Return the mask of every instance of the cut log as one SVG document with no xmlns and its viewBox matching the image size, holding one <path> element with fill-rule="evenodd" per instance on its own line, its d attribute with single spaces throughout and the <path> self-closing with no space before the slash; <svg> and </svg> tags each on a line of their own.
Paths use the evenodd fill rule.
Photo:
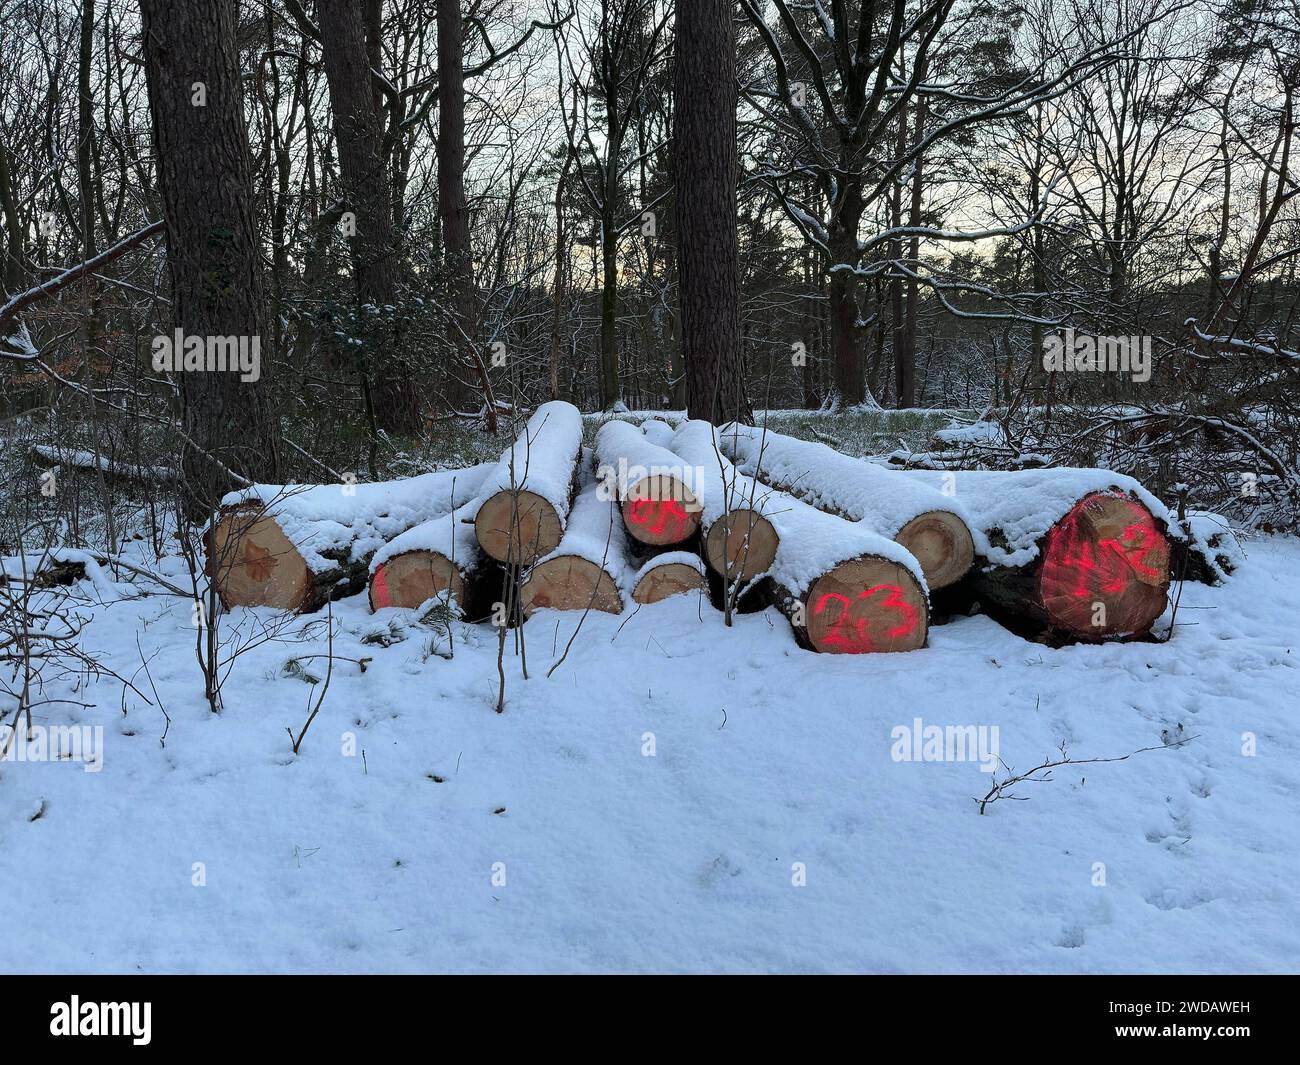
<svg viewBox="0 0 1300 1065">
<path fill-rule="evenodd" d="M 617 497 L 628 533 L 639 542 L 656 547 L 683 543 L 695 535 L 700 524 L 700 513 L 691 469 L 672 451 L 650 442 L 640 430 L 626 422 L 611 419 L 596 434 L 594 449 L 598 465 L 597 476 L 605 492 Z"/>
<path fill-rule="evenodd" d="M 732 424 L 720 431 L 722 447 L 744 472 L 819 509 L 865 526 L 901 544 L 919 561 L 931 592 L 956 583 L 968 572 L 975 558 L 975 541 L 960 503 L 927 485 L 897 477 L 895 472 L 845 455 L 821 443 L 808 442 L 760 428 Z"/>
<path fill-rule="evenodd" d="M 576 407 L 564 401 L 553 401 L 541 405 L 483 483 L 482 501 L 475 516 L 475 532 L 479 545 L 492 558 L 508 564 L 525 566 L 557 548 L 563 534 L 573 495 L 582 441 L 582 418 Z"/>
<path fill-rule="evenodd" d="M 702 554 L 715 573 L 732 582 L 748 582 L 767 572 L 775 559 L 778 543 L 777 531 L 765 514 L 772 506 L 773 489 L 741 473 L 721 451 L 717 431 L 709 422 L 697 419 L 682 422 L 672 437 L 670 448 L 695 470 L 701 513 Z"/>
<path fill-rule="evenodd" d="M 1019 471 L 906 471 L 897 475 L 954 492 L 982 536 L 981 558 L 972 572 L 972 594 L 986 610 L 1014 629 L 1087 640 L 1146 634 L 1165 609 L 1170 578 L 1170 538 L 1182 536 L 1166 508 L 1133 478 L 1100 469 L 1050 468 Z"/>
<path fill-rule="evenodd" d="M 774 493 L 769 517 L 778 537 L 777 553 L 769 574 L 776 604 L 790 621 L 798 642 L 816 651 L 832 653 L 864 653 L 913 650 L 926 644 L 929 623 L 927 591 L 920 565 L 903 547 L 861 525 L 820 511 L 792 497 Z"/>
<path fill-rule="evenodd" d="M 223 606 L 264 606 L 293 611 L 315 611 L 328 600 L 361 591 L 366 585 L 371 557 L 387 541 L 418 524 L 443 515 L 474 498 L 492 463 L 466 469 L 442 471 L 391 482 L 305 486 L 259 485 L 226 495 L 217 520 L 206 535 L 206 572 L 215 581 Z"/>
<path fill-rule="evenodd" d="M 699 557 L 689 552 L 679 551 L 669 551 L 652 558 L 638 571 L 634 579 L 632 597 L 634 602 L 641 604 L 651 604 L 673 596 L 693 592 L 702 592 L 707 594 L 708 586 L 703 563 Z"/>
<path fill-rule="evenodd" d="M 520 602 L 525 617 L 542 608 L 568 611 L 592 609 L 617 614 L 623 610 L 630 583 L 626 538 L 617 500 L 608 498 L 594 479 L 584 477 L 585 483 L 573 503 L 563 537 L 555 550 L 537 560 L 526 573 L 520 586 Z"/>
<path fill-rule="evenodd" d="M 473 530 L 473 518 L 479 503 L 475 500 L 442 517 L 407 530 L 375 553 L 370 565 L 369 598 L 372 610 L 388 607 L 416 608 L 431 598 L 449 593 L 467 617 L 479 617 L 482 597 L 474 594 L 483 558 Z"/>
</svg>

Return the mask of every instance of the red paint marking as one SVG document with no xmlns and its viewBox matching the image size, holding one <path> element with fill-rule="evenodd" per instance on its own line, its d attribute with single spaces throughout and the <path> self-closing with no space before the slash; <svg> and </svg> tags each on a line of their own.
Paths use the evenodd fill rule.
<svg viewBox="0 0 1300 1065">
<path fill-rule="evenodd" d="M 638 499 L 632 501 L 628 509 L 627 521 L 631 524 L 644 527 L 646 533 L 653 536 L 667 536 L 673 540 L 685 539 L 689 534 L 691 522 L 682 502 L 677 500 L 664 500 Z"/>
<path fill-rule="evenodd" d="M 1099 540 L 1094 551 L 1093 544 L 1080 530 L 1082 513 L 1087 501 L 1078 504 L 1049 535 L 1041 579 L 1044 589 L 1069 588 L 1069 594 L 1075 598 L 1088 599 L 1122 595 L 1135 575 L 1151 580 L 1159 580 L 1160 572 L 1145 563 L 1146 557 L 1161 547 L 1163 539 L 1150 513 L 1133 501 L 1126 498 L 1125 502 L 1135 520 L 1125 527 L 1120 537 Z"/>
<path fill-rule="evenodd" d="M 381 565 L 375 572 L 371 581 L 371 596 L 373 609 L 391 606 L 391 597 L 387 586 L 386 567 Z"/>
<path fill-rule="evenodd" d="M 814 606 L 813 615 L 821 615 L 833 600 L 839 603 L 839 614 L 821 639 L 824 644 L 842 649 L 848 653 L 868 653 L 878 650 L 867 632 L 869 617 L 854 616 L 855 609 L 873 598 L 878 591 L 888 593 L 881 605 L 895 610 L 901 616 L 898 624 L 886 630 L 884 636 L 891 641 L 912 632 L 917 625 L 918 613 L 915 607 L 905 599 L 902 587 L 890 584 L 881 584 L 862 590 L 853 602 L 841 593 L 824 593 Z"/>
</svg>

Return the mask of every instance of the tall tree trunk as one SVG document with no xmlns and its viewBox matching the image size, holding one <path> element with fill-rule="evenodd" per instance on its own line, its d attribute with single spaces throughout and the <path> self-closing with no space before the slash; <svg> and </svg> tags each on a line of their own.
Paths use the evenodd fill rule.
<svg viewBox="0 0 1300 1065">
<path fill-rule="evenodd" d="M 174 323 L 186 336 L 247 338 L 261 343 L 263 332 L 262 282 L 237 41 L 237 0 L 209 0 L 200 4 L 177 3 L 172 0 L 141 0 L 144 46 L 159 186 L 166 227 Z M 252 481 L 278 481 L 278 432 L 264 373 L 255 381 L 243 381 L 238 371 L 178 373 L 183 402 L 183 427 L 188 436 L 226 468 Z M 186 446 L 183 463 L 195 510 L 209 508 L 231 484 L 231 478 L 211 459 Z M 269 368 L 272 352 L 262 350 L 260 370 Z"/>
<path fill-rule="evenodd" d="M 399 258 L 392 226 L 391 190 L 382 152 L 382 136 L 372 88 L 371 69 L 362 6 L 354 0 L 319 0 L 317 5 L 323 57 L 333 118 L 345 202 L 355 217 L 355 233 L 350 242 L 358 304 L 383 308 L 394 304 L 397 297 Z M 395 433 L 414 434 L 420 430 L 419 392 L 412 373 L 396 356 L 397 340 L 394 330 L 384 327 L 368 330 L 359 369 L 368 401 L 372 377 L 374 418 L 379 428 Z"/>
<path fill-rule="evenodd" d="M 848 405 L 860 404 L 865 401 L 864 362 L 858 325 L 859 311 L 857 300 L 858 279 L 852 268 L 858 257 L 857 244 L 861 210 L 861 195 L 854 179 L 850 178 L 843 194 L 849 202 L 837 214 L 832 224 L 828 249 L 831 257 L 831 265 L 844 267 L 831 272 L 828 288 L 834 399 Z"/>
<path fill-rule="evenodd" d="M 465 152 L 462 20 L 459 0 L 438 0 L 437 15 L 439 128 L 436 152 L 438 168 L 438 204 L 442 233 L 444 263 L 451 288 L 453 312 L 469 344 L 475 343 L 476 321 L 473 294 L 474 267 L 464 181 Z M 465 340 L 454 328 L 449 366 L 452 370 L 446 388 L 449 402 L 457 409 L 470 400 L 465 388 L 459 381 L 458 363 L 462 366 L 472 363 L 473 353 L 464 351 Z"/>
<path fill-rule="evenodd" d="M 605 410 L 613 409 L 622 401 L 617 342 L 618 268 L 617 256 L 618 152 L 611 149 L 608 168 L 611 178 L 606 182 L 601 224 L 601 322 L 599 379 L 601 408 Z"/>
<path fill-rule="evenodd" d="M 916 405 L 915 383 L 919 304 L 918 282 L 910 276 L 906 284 L 906 298 L 898 348 L 895 359 L 899 408 L 910 408 Z M 911 228 L 919 227 L 922 221 L 923 187 L 923 155 L 917 154 L 914 164 L 907 224 Z M 914 136 L 916 144 L 923 139 L 926 114 L 925 100 L 922 96 L 915 103 L 916 114 Z M 913 273 L 917 272 L 919 261 L 919 237 L 913 236 L 909 241 L 909 267 Z M 924 79 L 925 69 L 923 64 L 919 76 Z"/>
<path fill-rule="evenodd" d="M 729 419 L 750 420 L 752 416 L 744 390 L 740 336 L 739 277 L 736 183 L 736 112 L 735 41 L 730 0 L 693 0 L 677 7 L 676 32 L 674 142 L 676 153 L 677 220 L 682 349 L 687 375 L 687 409 L 689 416 L 719 423 Z"/>
<path fill-rule="evenodd" d="M 561 399 L 560 369 L 563 341 L 563 306 L 565 298 L 565 274 L 568 258 L 564 211 L 564 202 L 567 179 L 573 162 L 573 156 L 566 143 L 565 159 L 557 181 L 554 203 L 556 235 L 556 246 L 553 285 L 553 302 L 549 358 L 550 400 Z M 576 106 L 577 94 L 575 85 L 573 92 L 573 118 L 571 124 L 576 121 Z"/>
<path fill-rule="evenodd" d="M 3 260 L 3 269 L 0 273 L 0 285 L 8 296 L 16 294 L 22 286 L 24 254 L 24 230 L 18 218 L 17 203 L 18 199 L 7 146 L 0 141 L 0 206 L 5 216 L 6 244 Z"/>
<path fill-rule="evenodd" d="M 96 254 L 95 184 L 93 170 L 93 115 L 94 101 L 91 85 L 95 20 L 95 0 L 82 0 L 78 68 L 78 113 L 77 158 L 79 217 L 83 259 L 93 259 Z M 102 345 L 101 297 L 98 283 L 92 278 L 87 281 L 90 292 L 89 308 L 85 324 L 87 371 L 93 375 L 97 351 Z"/>
</svg>

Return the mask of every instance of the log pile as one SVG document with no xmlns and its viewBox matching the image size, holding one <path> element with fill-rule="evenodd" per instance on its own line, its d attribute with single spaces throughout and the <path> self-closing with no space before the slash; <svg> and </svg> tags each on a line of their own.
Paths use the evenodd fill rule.
<svg viewBox="0 0 1300 1065">
<path fill-rule="evenodd" d="M 524 619 L 542 610 L 624 612 L 680 595 L 707 595 L 717 604 L 738 588 L 756 605 L 777 607 L 802 646 L 827 654 L 902 651 L 925 647 L 932 622 L 931 593 L 942 590 L 970 611 L 980 609 L 1029 637 L 1058 641 L 1143 637 L 1167 608 L 1172 543 L 1182 535 L 1165 507 L 1129 477 L 1093 469 L 1041 469 L 1011 472 L 899 471 L 763 429 L 694 421 L 606 422 L 584 449 L 582 416 L 573 405 L 554 401 L 540 406 L 495 463 L 371 485 L 259 486 L 228 497 L 208 536 L 208 567 L 225 605 L 313 611 L 332 598 L 368 589 L 370 609 L 418 608 L 437 598 L 454 600 L 468 620 L 486 619 L 496 601 L 516 602 Z"/>
</svg>

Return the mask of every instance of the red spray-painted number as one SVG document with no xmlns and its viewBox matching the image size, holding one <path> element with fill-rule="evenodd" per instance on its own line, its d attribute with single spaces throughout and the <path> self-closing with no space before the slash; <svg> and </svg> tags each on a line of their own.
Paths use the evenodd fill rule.
<svg viewBox="0 0 1300 1065">
<path fill-rule="evenodd" d="M 889 641 L 905 635 L 916 629 L 918 617 L 917 609 L 904 598 L 903 590 L 897 585 L 882 584 L 863 589 L 853 601 L 841 593 L 826 593 L 820 596 L 813 610 L 814 615 L 819 615 L 829 609 L 832 602 L 839 604 L 839 613 L 821 639 L 824 644 L 851 653 L 867 653 L 877 649 L 868 632 L 869 617 L 855 616 L 855 611 L 864 603 L 871 600 L 878 592 L 888 593 L 880 604 L 897 612 L 900 618 L 898 624 L 883 633 Z"/>
<path fill-rule="evenodd" d="M 1069 588 L 1072 596 L 1081 599 L 1095 599 L 1098 595 L 1115 596 L 1124 592 L 1134 575 L 1153 580 L 1159 580 L 1159 571 L 1145 562 L 1146 557 L 1163 545 L 1163 539 L 1149 513 L 1130 500 L 1125 500 L 1135 520 L 1124 528 L 1120 537 L 1101 539 L 1094 544 L 1080 529 L 1083 504 L 1078 505 L 1053 532 L 1050 538 L 1043 568 L 1043 587 Z"/>
<path fill-rule="evenodd" d="M 385 567 L 381 565 L 374 574 L 371 581 L 371 597 L 374 610 L 392 605 L 387 582 L 387 572 Z"/>
<path fill-rule="evenodd" d="M 666 535 L 674 539 L 682 539 L 689 533 L 690 519 L 682 502 L 677 500 L 662 500 L 638 499 L 632 501 L 628 509 L 627 517 L 628 523 L 644 528 L 647 534 L 655 536 Z"/>
</svg>

